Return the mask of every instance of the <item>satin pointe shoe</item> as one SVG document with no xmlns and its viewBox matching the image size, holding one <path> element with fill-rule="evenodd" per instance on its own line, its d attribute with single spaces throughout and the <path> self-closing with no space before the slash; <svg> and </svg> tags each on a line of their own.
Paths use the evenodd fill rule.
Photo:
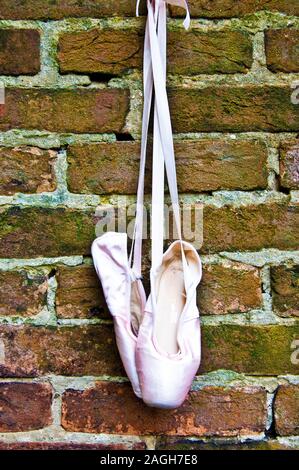
<svg viewBox="0 0 299 470">
<path fill-rule="evenodd" d="M 149 406 L 161 408 L 177 408 L 184 402 L 200 364 L 201 355 L 199 312 L 196 303 L 196 289 L 201 279 L 202 269 L 200 258 L 192 245 L 184 241 L 174 241 L 163 255 L 162 263 L 159 268 L 151 271 L 151 293 L 146 306 L 143 321 L 139 331 L 136 353 L 136 363 L 143 400 Z M 187 265 L 185 270 L 181 250 L 181 242 L 183 248 Z"/>
<path fill-rule="evenodd" d="M 94 240 L 91 249 L 94 265 L 101 283 L 108 308 L 113 318 L 116 340 L 120 356 L 124 367 L 133 388 L 135 394 L 140 398 L 141 394 L 135 362 L 135 351 L 138 332 L 146 302 L 145 292 L 141 280 L 136 278 L 133 271 L 129 265 L 127 250 L 127 235 L 124 233 L 108 232 Z"/>
<path fill-rule="evenodd" d="M 166 21 L 165 2 L 158 0 L 154 3 L 148 0 L 148 18 L 149 42 L 151 53 L 155 92 L 154 136 L 153 155 L 151 225 L 152 231 L 152 245 L 151 294 L 146 305 L 142 323 L 139 331 L 136 352 L 136 364 L 143 401 L 149 406 L 170 409 L 179 407 L 185 400 L 200 364 L 201 354 L 201 341 L 199 315 L 196 303 L 196 289 L 201 279 L 202 271 L 200 258 L 192 245 L 182 240 L 181 219 L 177 185 L 174 150 L 170 115 L 166 89 L 166 50 L 165 39 Z M 170 245 L 167 251 L 163 254 L 164 196 L 164 162 L 165 165 L 175 224 L 179 239 Z M 158 20 L 158 28 L 156 28 L 156 16 Z M 162 31 L 159 40 L 159 27 Z"/>
<path fill-rule="evenodd" d="M 196 289 L 201 279 L 202 271 L 200 258 L 192 245 L 182 240 L 181 219 L 177 185 L 174 150 L 170 115 L 166 89 L 166 55 L 165 40 L 159 41 L 159 26 L 165 31 L 166 27 L 165 14 L 165 2 L 159 0 L 154 4 L 148 0 L 149 45 L 150 44 L 155 91 L 154 139 L 153 154 L 152 203 L 151 219 L 152 223 L 152 249 L 151 294 L 146 305 L 143 319 L 138 336 L 136 352 L 136 364 L 143 401 L 149 406 L 161 408 L 177 408 L 184 402 L 200 363 L 201 355 L 201 341 L 199 315 L 196 303 Z M 175 223 L 179 239 L 172 243 L 163 255 L 163 218 L 164 195 L 163 160 L 164 160 Z M 159 25 L 156 29 L 155 15 L 158 15 Z"/>
</svg>

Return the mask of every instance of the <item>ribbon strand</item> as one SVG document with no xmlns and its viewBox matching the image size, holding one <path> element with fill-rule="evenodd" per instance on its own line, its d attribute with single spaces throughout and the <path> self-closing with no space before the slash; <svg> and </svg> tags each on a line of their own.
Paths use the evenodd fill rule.
<svg viewBox="0 0 299 470">
<path fill-rule="evenodd" d="M 144 83 L 144 107 L 143 112 L 141 154 L 139 179 L 138 183 L 136 216 L 131 250 L 129 260 L 135 275 L 139 278 L 141 274 L 143 207 L 144 178 L 149 119 L 150 109 L 154 84 L 156 94 L 154 127 L 155 141 L 155 157 L 153 161 L 156 174 L 160 175 L 158 184 L 154 184 L 153 202 L 154 212 L 160 217 L 154 217 L 154 237 L 152 245 L 152 260 L 156 266 L 162 255 L 163 242 L 161 234 L 162 226 L 157 225 L 156 220 L 161 220 L 161 208 L 157 208 L 158 192 L 164 201 L 164 187 L 162 175 L 165 163 L 175 221 L 179 237 L 181 241 L 181 227 L 179 201 L 178 197 L 171 123 L 166 90 L 166 3 L 184 7 L 187 13 L 184 23 L 185 28 L 189 28 L 190 16 L 186 0 L 148 0 L 147 4 L 148 10 L 148 15 L 145 34 L 143 71 Z M 139 0 L 136 5 L 136 13 L 138 17 Z M 182 247 L 183 265 L 185 258 Z M 161 13 L 159 22 L 159 12 Z"/>
<path fill-rule="evenodd" d="M 155 0 L 157 8 L 159 3 L 164 2 L 164 3 L 180 7 L 186 10 L 186 15 L 183 24 L 186 30 L 189 29 L 190 25 L 190 14 L 188 5 L 187 0 Z M 137 0 L 136 7 L 136 16 L 139 17 L 139 14 L 140 0 Z"/>
</svg>

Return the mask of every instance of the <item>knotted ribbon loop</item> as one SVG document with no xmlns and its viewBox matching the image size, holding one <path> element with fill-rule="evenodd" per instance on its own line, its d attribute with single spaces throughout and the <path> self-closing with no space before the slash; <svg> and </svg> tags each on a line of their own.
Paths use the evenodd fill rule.
<svg viewBox="0 0 299 470">
<path fill-rule="evenodd" d="M 159 3 L 165 2 L 164 3 L 181 7 L 186 10 L 186 15 L 183 24 L 186 30 L 189 29 L 190 23 L 190 14 L 188 5 L 187 0 L 155 0 L 156 6 L 160 7 L 159 6 Z M 139 16 L 139 12 L 140 0 L 137 0 L 136 7 L 136 14 L 137 18 Z"/>
</svg>

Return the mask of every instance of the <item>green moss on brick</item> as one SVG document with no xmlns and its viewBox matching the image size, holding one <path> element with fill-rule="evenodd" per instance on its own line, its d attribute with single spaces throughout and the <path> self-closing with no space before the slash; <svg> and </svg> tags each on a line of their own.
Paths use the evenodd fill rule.
<svg viewBox="0 0 299 470">
<path fill-rule="evenodd" d="M 200 370 L 205 372 L 223 368 L 255 375 L 264 375 L 295 374 L 299 372 L 299 366 L 292 363 L 291 358 L 292 350 L 291 346 L 294 339 L 299 339 L 299 325 L 290 326 L 276 325 L 243 326 L 235 325 L 221 325 L 217 326 L 205 325 L 203 329 L 203 358 Z"/>
<path fill-rule="evenodd" d="M 2 240 L 0 251 L 2 257 L 20 257 L 53 256 L 65 256 L 74 254 L 88 254 L 90 251 L 90 246 L 95 236 L 95 228 L 92 210 L 79 210 L 60 208 L 31 207 L 23 208 L 16 206 L 2 211 L 0 218 L 0 232 Z"/>
</svg>

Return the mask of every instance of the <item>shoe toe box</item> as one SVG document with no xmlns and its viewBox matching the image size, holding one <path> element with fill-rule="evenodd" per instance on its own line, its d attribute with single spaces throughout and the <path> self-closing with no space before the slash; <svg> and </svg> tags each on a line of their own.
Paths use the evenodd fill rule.
<svg viewBox="0 0 299 470">
<path fill-rule="evenodd" d="M 181 360 L 170 359 L 166 357 L 154 357 L 143 353 L 141 360 L 137 361 L 137 368 L 142 394 L 143 400 L 148 406 L 167 409 L 172 409 L 180 407 L 184 402 L 189 391 L 194 377 L 197 371 L 199 364 L 199 360 L 189 358 L 185 358 Z"/>
</svg>

